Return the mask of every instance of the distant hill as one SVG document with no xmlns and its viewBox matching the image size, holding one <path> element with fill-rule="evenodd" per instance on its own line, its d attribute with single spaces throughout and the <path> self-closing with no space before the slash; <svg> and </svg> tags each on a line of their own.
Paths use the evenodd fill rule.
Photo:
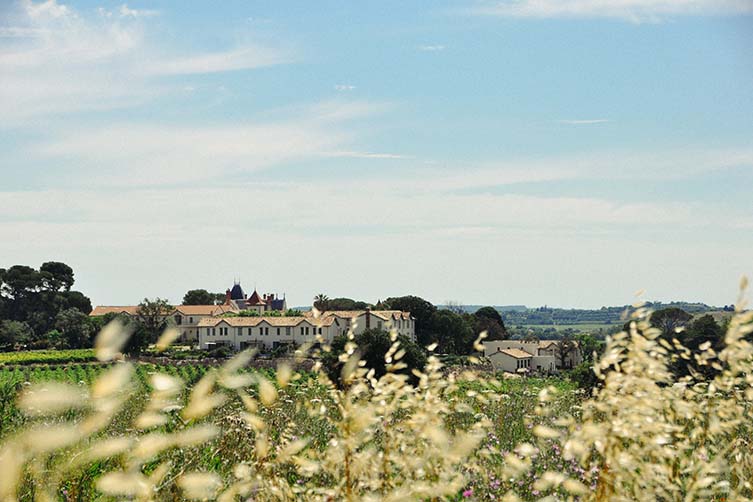
<svg viewBox="0 0 753 502">
<path fill-rule="evenodd" d="M 631 307 L 627 305 L 622 306 L 602 307 L 598 309 L 565 309 L 546 306 L 519 311 L 500 311 L 507 325 L 566 325 L 589 324 L 602 324 L 606 325 L 619 324 L 623 323 L 623 314 Z M 693 314 L 701 314 L 720 310 L 720 308 L 707 305 L 702 303 L 680 302 L 663 303 L 659 302 L 648 302 L 647 306 L 654 310 L 658 310 L 672 307 L 681 309 Z"/>
<path fill-rule="evenodd" d="M 591 325 L 604 325 L 621 324 L 624 312 L 631 307 L 627 305 L 607 307 L 602 307 L 598 309 L 566 309 L 546 306 L 533 308 L 529 308 L 523 305 L 510 305 L 506 306 L 493 306 L 502 316 L 506 326 L 553 326 L 586 324 Z M 693 314 L 701 314 L 720 311 L 722 308 L 696 302 L 672 302 L 668 303 L 656 302 L 648 302 L 647 306 L 655 310 L 672 307 L 679 308 Z M 459 308 L 466 312 L 472 313 L 479 309 L 481 305 L 452 306 L 456 309 Z M 437 306 L 442 309 L 447 306 Z"/>
<path fill-rule="evenodd" d="M 523 305 L 496 305 L 492 307 L 501 313 L 512 312 L 524 312 L 529 310 L 527 306 Z M 453 305 L 451 309 L 461 309 L 465 312 L 469 313 L 473 313 L 486 305 L 458 305 L 460 306 Z M 446 305 L 437 305 L 437 309 L 446 309 L 450 306 Z"/>
</svg>

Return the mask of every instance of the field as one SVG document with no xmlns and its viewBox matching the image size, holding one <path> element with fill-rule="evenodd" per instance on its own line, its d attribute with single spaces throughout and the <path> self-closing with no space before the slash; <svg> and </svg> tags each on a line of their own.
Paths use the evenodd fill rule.
<svg viewBox="0 0 753 502">
<path fill-rule="evenodd" d="M 482 440 L 500 454 L 484 459 L 490 468 L 499 467 L 502 457 L 519 443 L 533 440 L 531 419 L 537 404 L 537 395 L 543 388 L 553 386 L 562 393 L 556 404 L 558 411 L 570 412 L 583 398 L 572 384 L 563 379 L 502 380 L 493 385 L 474 381 L 462 381 L 452 395 L 473 407 L 473 413 L 454 413 L 447 422 L 453 432 L 472 426 L 474 414 L 482 413 L 493 422 Z M 168 475 L 174 477 L 185 471 L 212 471 L 224 478 L 232 478 L 233 467 L 255 458 L 257 432 L 238 419 L 244 407 L 238 400 L 225 402 L 209 416 L 209 421 L 223 432 L 216 438 L 201 447 L 174 450 L 161 455 L 158 462 L 150 462 L 145 467 L 148 472 L 162 461 L 169 460 L 174 466 Z M 341 412 L 326 387 L 319 383 L 313 373 L 304 373 L 279 392 L 275 405 L 263 410 L 260 415 L 267 425 L 265 429 L 272 445 L 289 440 L 291 435 L 311 438 L 310 448 L 324 449 L 337 433 L 328 419 L 312 417 L 300 404 L 304 402 L 319 402 L 328 409 L 324 415 L 337 415 Z M 84 388 L 113 367 L 105 364 L 71 364 L 61 365 L 0 368 L 0 440 L 10 437 L 19 429 L 36 423 L 36 419 L 25 416 L 16 405 L 16 394 L 31 384 L 43 382 L 61 382 Z M 178 377 L 190 387 L 212 370 L 202 366 L 157 366 L 150 364 L 138 364 L 135 369 L 133 395 L 108 427 L 103 436 L 115 437 L 132 432 L 133 423 L 150 401 L 150 393 L 154 390 L 150 381 L 156 373 Z M 88 500 L 100 496 L 94 486 L 94 479 L 114 467 L 112 462 L 97 462 L 63 481 L 59 493 L 63 500 Z M 498 479 L 476 479 L 462 487 L 466 490 L 475 490 L 477 497 L 500 496 L 504 487 Z M 185 426 L 177 413 L 170 413 L 168 421 L 159 428 L 169 433 Z M 561 457 L 552 449 L 540 468 L 552 467 L 565 468 Z M 270 381 L 276 381 L 275 372 L 270 370 L 243 370 L 240 375 L 261 376 Z M 467 396 L 492 392 L 505 397 L 501 400 L 484 403 Z M 60 421 L 81 420 L 86 414 L 80 411 L 70 411 L 55 419 Z M 169 499 L 177 495 L 173 484 L 165 487 L 160 498 Z M 527 494 L 533 492 L 534 472 L 525 481 Z M 22 498 L 30 497 L 34 486 L 28 485 L 22 493 Z M 177 400 L 185 400 L 188 392 L 183 390 Z"/>
<path fill-rule="evenodd" d="M 322 371 L 297 372 L 281 363 L 276 369 L 250 370 L 251 354 L 243 352 L 219 367 L 113 362 L 127 336 L 117 328 L 106 328 L 97 343 L 98 363 L 9 365 L 0 368 L 0 500 L 252 500 L 256 501 L 467 500 L 753 500 L 753 451 L 751 447 L 753 400 L 753 312 L 738 312 L 729 323 L 724 346 L 717 351 L 706 342 L 691 356 L 710 371 L 680 378 L 673 374 L 668 363 L 680 356 L 690 357 L 683 347 L 669 345 L 649 323 L 647 309 L 638 308 L 629 332 L 612 336 L 595 369 L 603 384 L 589 397 L 565 379 L 506 378 L 470 369 L 446 368 L 432 355 L 423 371 L 405 373 L 398 341 L 384 355 L 386 373 L 380 376 L 362 365 L 355 345 L 346 346 L 337 382 L 331 382 Z"/>
<path fill-rule="evenodd" d="M 74 349 L 70 350 L 44 350 L 0 353 L 0 366 L 5 365 L 19 365 L 40 363 L 45 364 L 55 364 L 74 363 L 92 361 L 96 361 L 95 353 L 93 349 Z"/>
</svg>

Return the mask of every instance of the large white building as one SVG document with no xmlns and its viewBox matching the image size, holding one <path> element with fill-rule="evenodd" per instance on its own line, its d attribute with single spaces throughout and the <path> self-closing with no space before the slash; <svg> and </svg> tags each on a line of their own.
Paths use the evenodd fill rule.
<svg viewBox="0 0 753 502">
<path fill-rule="evenodd" d="M 199 334 L 199 346 L 203 349 L 209 349 L 221 345 L 226 345 L 238 350 L 254 347 L 264 350 L 274 349 L 281 346 L 299 346 L 308 342 L 315 342 L 318 334 L 326 342 L 330 342 L 336 336 L 348 331 L 345 325 L 337 318 L 333 316 L 321 319 L 316 319 L 300 316 L 260 316 L 256 317 L 234 317 L 206 318 L 201 320 L 198 326 Z"/>
<path fill-rule="evenodd" d="M 198 343 L 203 350 L 226 344 L 238 351 L 252 346 L 264 350 L 274 349 L 280 346 L 297 346 L 309 342 L 314 342 L 319 334 L 325 343 L 331 343 L 336 336 L 347 334 L 351 330 L 357 335 L 369 329 L 389 331 L 394 329 L 398 334 L 406 336 L 415 342 L 415 322 L 410 313 L 398 311 L 374 311 L 368 310 L 346 311 L 307 312 L 302 316 L 254 316 L 250 317 L 234 316 L 202 318 L 198 325 Z"/>
<path fill-rule="evenodd" d="M 315 339 L 316 335 L 321 335 L 325 342 L 331 342 L 334 337 L 352 330 L 356 335 L 370 329 L 389 331 L 393 330 L 415 341 L 415 321 L 410 313 L 393 310 L 374 310 L 332 311 L 322 312 L 310 311 L 298 316 L 284 316 L 287 306 L 285 298 L 280 299 L 274 294 L 259 295 L 256 289 L 250 297 L 245 294 L 239 283 L 235 283 L 232 289 L 227 290 L 225 303 L 221 305 L 181 305 L 170 309 L 163 317 L 180 332 L 179 342 L 198 345 L 202 350 L 219 345 L 229 345 L 237 351 L 253 345 L 262 349 L 272 349 L 281 345 L 298 345 Z M 100 316 L 113 313 L 134 316 L 138 315 L 138 306 L 97 306 L 89 315 Z M 254 313 L 244 317 L 244 313 Z"/>
</svg>

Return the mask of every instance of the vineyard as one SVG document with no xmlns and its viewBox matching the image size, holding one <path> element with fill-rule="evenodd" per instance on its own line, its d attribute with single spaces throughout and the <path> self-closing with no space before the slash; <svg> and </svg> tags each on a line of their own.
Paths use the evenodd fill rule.
<svg viewBox="0 0 753 502">
<path fill-rule="evenodd" d="M 667 364 L 677 357 L 690 358 L 690 351 L 660 338 L 661 330 L 650 326 L 650 310 L 637 306 L 628 330 L 614 336 L 593 369 L 602 382 L 591 397 L 564 379 L 503 379 L 471 370 L 448 371 L 431 351 L 424 371 L 414 370 L 415 384 L 410 384 L 397 335 L 384 357 L 387 373 L 378 378 L 360 359 L 354 342 L 343 355 L 339 384 L 329 380 L 325 372 L 296 372 L 281 362 L 276 371 L 249 369 L 253 355 L 244 351 L 218 367 L 115 362 L 128 335 L 116 324 L 106 327 L 96 342 L 99 364 L 0 367 L 0 500 L 253 500 L 372 501 L 433 500 L 753 500 L 750 414 L 753 410 L 753 343 L 753 312 L 737 309 L 719 352 L 705 342 L 693 356 L 697 364 L 716 370 L 710 378 L 698 373 L 677 379 Z"/>
<path fill-rule="evenodd" d="M 92 361 L 97 361 L 93 349 L 72 349 L 70 350 L 46 350 L 11 352 L 4 352 L 0 353 L 0 366 L 7 365 L 42 364 L 55 364 L 76 363 Z"/>
<path fill-rule="evenodd" d="M 534 439 L 528 417 L 534 416 L 538 393 L 545 388 L 554 386 L 562 393 L 556 407 L 564 413 L 575 409 L 582 397 L 569 382 L 554 378 L 504 381 L 497 382 L 496 387 L 477 381 L 462 381 L 453 395 L 457 398 L 493 419 L 494 425 L 484 439 L 486 445 L 502 451 L 509 451 L 522 441 Z M 273 405 L 256 411 L 263 422 L 271 445 L 283 444 L 293 438 L 309 438 L 309 447 L 325 452 L 332 437 L 337 437 L 337 428 L 326 416 L 337 417 L 342 411 L 328 386 L 319 382 L 315 373 L 301 373 L 283 389 L 277 384 L 278 397 Z M 207 417 L 208 422 L 218 427 L 223 434 L 199 448 L 173 450 L 162 455 L 159 459 L 180 467 L 171 471 L 175 475 L 188 470 L 211 471 L 223 477 L 233 477 L 233 466 L 255 457 L 258 433 L 243 420 L 244 406 L 241 400 L 228 400 Z M 86 364 L 0 368 L 0 441 L 21 428 L 34 425 L 36 420 L 25 415 L 16 407 L 17 395 L 27 387 L 45 382 L 59 382 L 85 389 L 121 363 L 96 365 Z M 203 366 L 136 364 L 131 382 L 132 395 L 104 433 L 104 437 L 119 437 L 133 432 L 133 424 L 149 405 L 155 374 L 175 377 L 186 384 L 186 389 L 178 397 L 178 401 L 185 401 L 189 395 L 189 389 L 215 369 Z M 88 469 L 85 476 L 66 480 L 61 491 L 69 501 L 79 497 L 87 500 L 99 496 L 94 487 L 94 479 L 114 466 L 109 462 L 97 462 Z M 474 424 L 473 413 L 452 413 L 449 422 L 452 430 L 460 431 Z M 166 433 L 179 431 L 186 425 L 178 412 L 168 412 L 169 420 L 157 430 Z M 242 369 L 239 374 L 262 378 L 270 382 L 277 382 L 277 376 L 273 370 Z M 492 479 L 478 484 L 475 488 L 478 494 L 486 493 L 493 496 L 502 489 L 497 479 Z M 541 458 L 542 464 L 566 468 L 560 456 L 551 450 Z M 467 396 L 489 394 L 506 395 L 505 403 L 490 401 L 485 404 Z M 82 409 L 61 414 L 57 421 L 80 420 L 87 414 Z M 326 410 L 321 417 L 311 416 L 306 408 L 312 402 Z M 165 486 L 162 499 L 177 497 L 176 486 Z M 291 471 L 277 474 L 288 476 L 294 481 L 307 479 Z M 533 474 L 524 480 L 529 494 L 535 481 Z M 490 464 L 500 464 L 501 456 L 489 459 Z M 150 463 L 145 467 L 148 473 L 156 464 Z M 25 494 L 31 494 L 33 487 L 27 485 Z M 251 389 L 251 396 L 259 396 Z"/>
</svg>

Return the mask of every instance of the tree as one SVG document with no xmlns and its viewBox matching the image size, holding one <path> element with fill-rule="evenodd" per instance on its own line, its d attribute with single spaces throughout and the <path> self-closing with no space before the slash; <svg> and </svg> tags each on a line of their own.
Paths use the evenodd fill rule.
<svg viewBox="0 0 753 502">
<path fill-rule="evenodd" d="M 204 289 L 195 289 L 187 291 L 183 298 L 182 305 L 212 305 L 217 304 L 218 298 L 219 296 L 223 301 L 225 294 L 219 294 L 211 293 Z"/>
<path fill-rule="evenodd" d="M 332 310 L 328 308 L 329 297 L 322 292 L 314 297 L 313 307 L 320 311 Z"/>
<path fill-rule="evenodd" d="M 420 297 L 410 295 L 408 296 L 386 298 L 383 302 L 383 308 L 387 310 L 397 310 L 410 312 L 415 321 L 415 327 L 416 339 L 420 345 L 425 346 L 433 342 L 430 326 L 431 319 L 437 309 L 434 305 Z"/>
<path fill-rule="evenodd" d="M 559 341 L 555 352 L 557 360 L 559 361 L 561 369 L 568 367 L 569 360 L 569 356 L 577 349 L 577 345 L 570 334 L 565 334 L 560 341 Z"/>
<path fill-rule="evenodd" d="M 501 314 L 495 308 L 490 306 L 486 306 L 479 309 L 473 314 L 479 318 L 487 318 L 495 321 L 504 326 L 504 323 Z"/>
<path fill-rule="evenodd" d="M 497 310 L 492 307 L 483 307 L 475 312 L 470 319 L 476 334 L 487 331 L 487 340 L 491 341 L 498 340 L 504 340 L 509 338 L 509 334 L 505 326 L 501 316 Z"/>
<path fill-rule="evenodd" d="M 471 327 L 466 321 L 463 316 L 448 310 L 439 310 L 434 313 L 429 321 L 429 339 L 427 343 L 438 342 L 438 353 L 463 355 L 470 354 L 473 350 L 473 342 L 476 338 Z"/>
<path fill-rule="evenodd" d="M 53 328 L 57 314 L 64 309 L 75 308 L 85 314 L 91 312 L 91 301 L 81 293 L 70 289 L 74 282 L 73 269 L 62 262 L 44 262 L 38 271 L 31 267 L 20 265 L 15 265 L 7 269 L 0 269 L 0 299 L 1 315 L 7 319 L 25 322 L 38 334 L 46 333 Z"/>
<path fill-rule="evenodd" d="M 368 303 L 351 299 L 349 298 L 341 297 L 339 298 L 328 298 L 324 310 L 361 310 L 365 309 L 370 306 Z"/>
<path fill-rule="evenodd" d="M 361 360 L 365 362 L 367 368 L 374 369 L 377 378 L 386 373 L 385 355 L 393 343 L 390 338 L 390 334 L 380 330 L 372 329 L 355 336 L 354 341 L 358 347 L 358 352 Z M 322 356 L 322 364 L 331 380 L 341 386 L 341 374 L 343 363 L 339 361 L 339 356 L 344 352 L 344 348 L 348 340 L 346 335 L 340 335 L 333 340 L 330 352 L 324 352 Z M 398 372 L 410 375 L 412 380 L 417 381 L 410 371 L 414 369 L 422 370 L 426 362 L 426 357 L 424 351 L 407 337 L 400 334 L 397 339 L 400 343 L 400 348 L 406 352 L 401 360 L 408 366 Z"/>
<path fill-rule="evenodd" d="M 166 327 L 166 319 L 174 309 L 166 299 L 155 298 L 154 300 L 150 300 L 146 298 L 139 304 L 136 315 L 136 318 L 141 327 L 146 331 L 146 335 L 150 343 L 156 341 L 157 338 Z"/>
<path fill-rule="evenodd" d="M 55 322 L 55 330 L 61 333 L 65 344 L 67 348 L 88 348 L 92 346 L 93 327 L 88 316 L 77 309 L 73 308 L 61 311 L 57 314 Z"/>
<path fill-rule="evenodd" d="M 603 350 L 605 345 L 603 341 L 597 340 L 593 335 L 585 333 L 581 333 L 574 336 L 578 344 L 582 354 L 584 363 L 588 363 L 590 366 L 593 362 L 593 356 L 594 352 L 600 354 Z"/>
<path fill-rule="evenodd" d="M 61 290 L 69 292 L 74 282 L 74 273 L 72 268 L 66 264 L 61 262 L 44 262 L 40 268 L 40 273 L 42 274 L 45 285 L 50 291 L 57 291 Z"/>
<path fill-rule="evenodd" d="M 671 307 L 655 311 L 651 316 L 650 321 L 652 326 L 661 330 L 664 336 L 670 340 L 676 336 L 676 330 L 687 325 L 692 319 L 692 315 L 677 307 Z"/>
<path fill-rule="evenodd" d="M 0 350 L 5 351 L 14 350 L 19 346 L 24 346 L 28 341 L 32 339 L 34 334 L 33 331 L 27 323 L 10 320 L 0 320 Z"/>
</svg>

